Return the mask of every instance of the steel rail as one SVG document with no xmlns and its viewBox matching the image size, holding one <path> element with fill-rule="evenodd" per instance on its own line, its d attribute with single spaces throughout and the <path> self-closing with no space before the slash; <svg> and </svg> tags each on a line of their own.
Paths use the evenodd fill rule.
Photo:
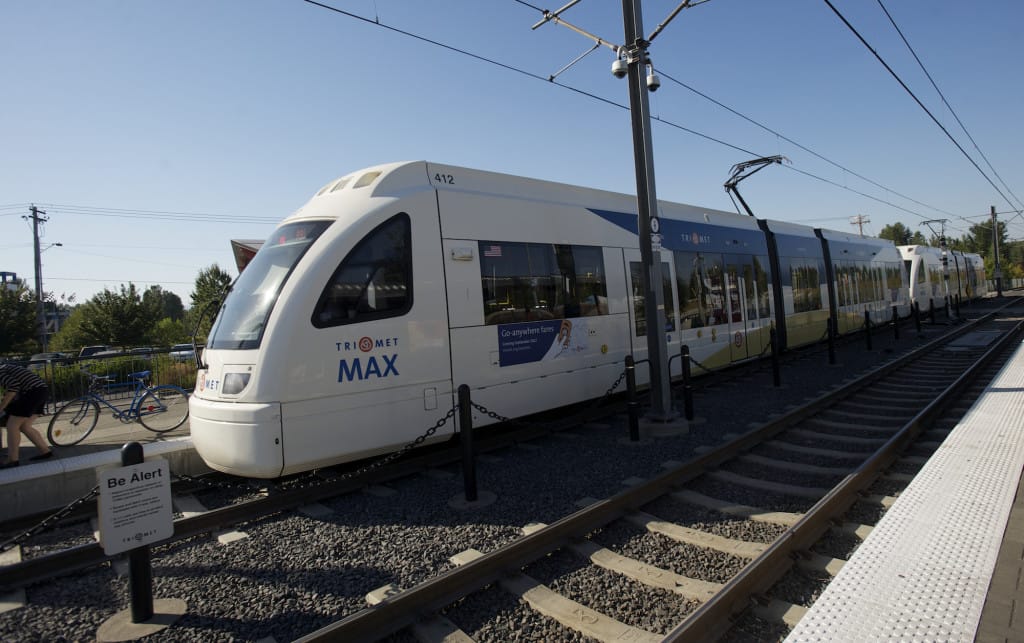
<svg viewBox="0 0 1024 643">
<path fill-rule="evenodd" d="M 957 396 L 973 382 L 978 372 L 984 368 L 1021 334 L 1024 322 L 1018 322 L 970 366 L 937 397 L 911 419 L 878 450 L 806 512 L 801 519 L 773 542 L 765 552 L 742 569 L 720 592 L 703 604 L 665 637 L 663 641 L 678 642 L 720 637 L 728 629 L 731 617 L 749 605 L 751 598 L 769 589 L 791 566 L 794 556 L 810 547 L 830 528 L 832 520 L 846 512 L 859 498 L 859 494 L 870 485 L 943 410 L 949 399 Z"/>
<path fill-rule="evenodd" d="M 578 511 L 490 553 L 385 599 L 381 603 L 352 614 L 296 640 L 303 643 L 327 641 L 357 642 L 378 640 L 409 626 L 461 598 L 536 560 L 540 556 L 564 545 L 573 539 L 580 538 L 709 470 L 771 436 L 781 432 L 885 376 L 994 318 L 992 313 L 952 330 L 834 391 L 758 428 L 710 452 L 694 458 L 681 466 Z M 773 557 L 773 564 L 778 565 L 777 557 Z"/>
<path fill-rule="evenodd" d="M 386 467 L 371 471 L 355 478 L 333 480 L 323 479 L 314 485 L 304 486 L 273 493 L 269 496 L 235 504 L 174 521 L 174 532 L 172 536 L 150 546 L 156 548 L 195 536 L 258 519 L 325 499 L 353 492 L 372 484 L 379 484 L 408 476 L 427 469 L 456 463 L 461 461 L 461 451 L 455 447 L 447 447 L 440 450 L 411 455 Z M 122 556 L 105 554 L 100 543 L 88 543 L 0 567 L 0 591 L 9 591 L 103 564 Z M 499 449 L 526 440 L 551 433 L 550 427 L 528 426 L 512 432 L 491 434 L 477 441 L 481 452 Z M 585 423 L 607 414 L 606 410 L 585 409 L 577 423 Z"/>
</svg>

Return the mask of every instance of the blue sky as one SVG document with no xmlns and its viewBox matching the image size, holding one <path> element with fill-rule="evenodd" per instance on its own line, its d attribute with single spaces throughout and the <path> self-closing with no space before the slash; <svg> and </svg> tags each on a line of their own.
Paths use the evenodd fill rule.
<svg viewBox="0 0 1024 643">
<path fill-rule="evenodd" d="M 48 211 L 42 244 L 63 243 L 43 253 L 44 288 L 82 300 L 133 280 L 141 289 L 156 283 L 188 300 L 197 272 L 215 262 L 234 275 L 230 238 L 261 238 L 330 179 L 379 162 L 424 159 L 635 194 L 627 84 L 611 75 L 612 52 L 602 46 L 550 83 L 546 79 L 592 46 L 586 38 L 553 23 L 532 31 L 541 3 L 371 0 L 325 2 L 365 20 L 339 14 L 298 0 L 62 1 L 0 2 L 0 268 L 33 281 L 32 230 L 23 218 L 32 202 Z M 713 0 L 684 11 L 652 42 L 650 54 L 664 84 L 651 98 L 657 192 L 661 199 L 734 210 L 722 186 L 733 164 L 758 156 L 783 154 L 792 165 L 769 167 L 741 183 L 741 193 L 759 216 L 849 231 L 854 215 L 869 217 L 868 234 L 897 221 L 929 234 L 925 219 L 949 219 L 948 234 L 958 236 L 995 206 L 999 213 L 1020 209 L 1024 192 L 1021 127 L 1024 2 L 996 0 L 969 4 L 929 0 L 882 1 L 1007 188 L 994 174 L 949 113 L 875 0 L 831 0 L 1000 189 L 996 191 L 822 0 Z M 564 14 L 565 19 L 614 44 L 624 41 L 620 2 L 584 0 Z M 679 3 L 644 0 L 644 30 L 648 35 Z M 758 127 L 678 84 L 700 91 L 770 129 Z M 1024 238 L 1024 217 L 1006 214 L 1012 239 Z M 514 71 L 423 40 L 427 39 L 511 67 Z M 179 224 L 158 213 L 198 214 Z"/>
</svg>

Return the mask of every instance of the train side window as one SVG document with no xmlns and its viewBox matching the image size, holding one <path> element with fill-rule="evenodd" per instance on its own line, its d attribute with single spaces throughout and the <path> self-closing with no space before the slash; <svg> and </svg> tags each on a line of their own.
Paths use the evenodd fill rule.
<svg viewBox="0 0 1024 643">
<path fill-rule="evenodd" d="M 699 253 L 675 251 L 674 256 L 676 268 L 676 276 L 682 329 L 703 327 L 706 319 L 706 311 L 710 304 L 710 295 L 707 274 L 704 264 L 704 256 Z"/>
<path fill-rule="evenodd" d="M 757 310 L 759 319 L 768 319 L 771 314 L 770 294 L 769 285 L 769 265 L 767 256 L 754 256 L 753 261 L 754 271 L 757 289 Z"/>
<path fill-rule="evenodd" d="M 485 324 L 489 325 L 549 319 L 558 319 L 607 314 L 607 291 L 602 249 L 598 247 L 512 242 L 479 241 L 479 250 Z"/>
<path fill-rule="evenodd" d="M 643 285 L 643 266 L 641 262 L 630 262 L 630 270 L 633 295 L 635 323 L 635 331 L 638 337 L 646 334 L 646 303 Z M 665 319 L 665 332 L 675 331 L 675 318 L 673 313 L 671 272 L 668 262 L 662 262 L 661 267 L 663 291 L 663 305 L 666 312 Z"/>
<path fill-rule="evenodd" d="M 393 217 L 369 233 L 342 261 L 319 298 L 312 317 L 313 326 L 323 328 L 400 316 L 408 312 L 412 305 L 412 261 L 410 223 L 408 215 L 403 213 Z"/>
<path fill-rule="evenodd" d="M 822 300 L 820 290 L 819 266 L 815 260 L 806 260 L 794 258 L 790 260 L 790 273 L 794 311 L 798 313 L 822 309 Z"/>
</svg>

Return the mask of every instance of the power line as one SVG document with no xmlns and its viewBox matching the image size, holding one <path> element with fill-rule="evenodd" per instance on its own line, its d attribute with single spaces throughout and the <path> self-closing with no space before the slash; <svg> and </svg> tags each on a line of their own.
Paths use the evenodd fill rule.
<svg viewBox="0 0 1024 643">
<path fill-rule="evenodd" d="M 263 217 L 241 216 L 206 213 L 197 213 L 100 207 L 47 203 L 42 205 L 46 206 L 50 211 L 84 215 L 124 218 L 219 223 L 268 223 L 275 224 L 280 221 L 280 217 Z"/>
<path fill-rule="evenodd" d="M 385 24 L 378 19 L 372 20 L 344 10 L 313 0 L 302 0 L 308 4 L 331 11 L 358 21 L 424 42 L 519 74 L 533 79 L 542 81 L 620 109 L 628 111 L 629 106 L 555 80 L 550 77 L 545 77 L 411 32 Z M 923 219 L 927 216 L 885 200 L 865 193 L 806 171 L 790 167 L 794 171 L 836 187 L 908 213 Z M 754 156 L 764 156 L 750 150 L 656 116 L 651 115 L 652 120 L 720 145 Z M 958 216 L 903 195 L 844 167 L 755 122 L 758 125 L 853 175 L 896 195 L 925 207 L 954 216 Z M 513 0 L 518 3 L 543 14 L 544 10 L 521 0 Z M 671 79 L 688 89 L 696 91 L 677 80 Z M 725 106 L 707 97 L 721 106 Z"/>
<path fill-rule="evenodd" d="M 953 216 L 958 216 L 927 204 L 902 194 L 848 168 L 812 150 L 792 139 L 730 107 L 708 95 L 675 78 L 659 67 L 659 71 L 662 76 L 686 89 L 756 126 L 830 164 L 839 169 L 893 194 L 924 207 Z"/>
<path fill-rule="evenodd" d="M 1013 208 L 1014 206 L 999 188 L 974 160 L 910 89 L 877 52 L 835 7 L 830 0 L 824 0 L 825 3 L 847 27 L 876 58 L 902 87 L 960 151 L 1005 201 Z"/>
<path fill-rule="evenodd" d="M 896 31 L 899 35 L 938 94 L 963 131 L 979 154 L 1000 182 L 1015 199 L 1021 204 L 1021 201 L 1013 192 L 989 161 L 967 129 L 938 86 L 899 27 L 895 22 L 891 15 L 881 0 L 877 0 L 879 5 Z"/>
</svg>

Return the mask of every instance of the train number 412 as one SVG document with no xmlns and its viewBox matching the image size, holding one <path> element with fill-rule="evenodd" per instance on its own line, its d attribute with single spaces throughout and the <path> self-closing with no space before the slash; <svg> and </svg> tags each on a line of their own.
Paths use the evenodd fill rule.
<svg viewBox="0 0 1024 643">
<path fill-rule="evenodd" d="M 437 173 L 434 178 L 437 183 L 449 184 L 450 185 L 454 184 L 454 176 L 449 174 L 443 174 Z"/>
</svg>

